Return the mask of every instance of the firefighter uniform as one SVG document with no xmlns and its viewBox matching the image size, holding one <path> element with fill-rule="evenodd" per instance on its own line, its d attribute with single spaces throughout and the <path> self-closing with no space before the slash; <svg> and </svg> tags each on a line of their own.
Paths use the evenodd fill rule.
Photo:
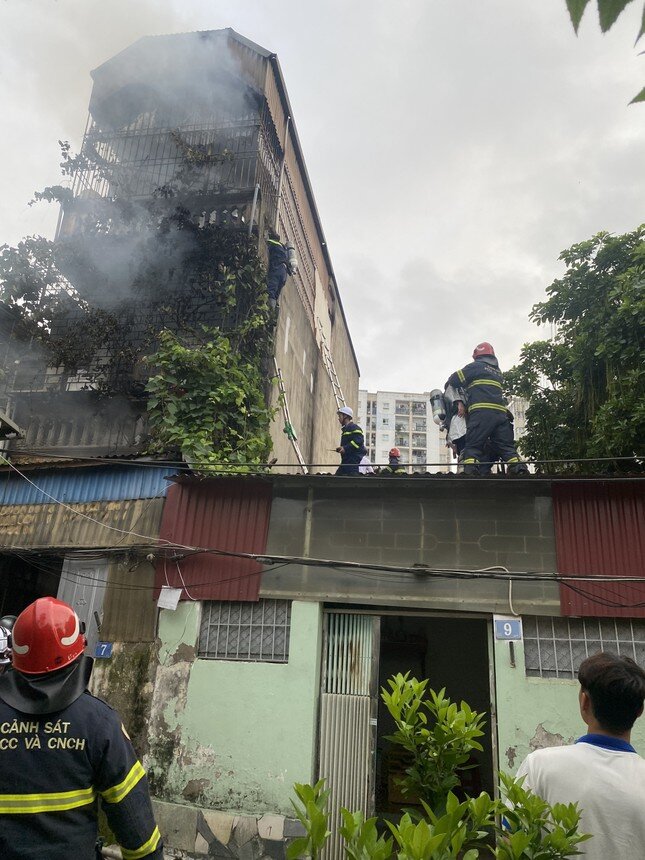
<svg viewBox="0 0 645 860">
<path fill-rule="evenodd" d="M 120 843 L 125 860 L 163 857 L 161 837 L 153 817 L 145 772 L 115 711 L 86 691 L 61 710 L 53 713 L 26 714 L 7 702 L 12 700 L 11 686 L 21 679 L 14 678 L 0 686 L 0 857 L 4 860 L 88 860 L 94 858 L 97 836 L 97 806 L 100 799 L 110 826 Z M 9 672 L 1 678 L 3 682 L 19 673 Z"/>
<path fill-rule="evenodd" d="M 380 469 L 379 474 L 382 475 L 407 475 L 407 471 L 405 467 L 399 463 L 390 461 L 390 463 Z"/>
<path fill-rule="evenodd" d="M 278 300 L 281 292 L 286 282 L 288 274 L 288 255 L 285 246 L 278 240 L 270 238 L 267 240 L 268 250 L 268 262 L 267 285 L 270 300 L 275 304 Z"/>
<path fill-rule="evenodd" d="M 341 453 L 341 465 L 336 472 L 336 475 L 360 475 L 359 466 L 361 460 L 367 453 L 364 443 L 364 436 L 361 428 L 352 421 L 342 426 L 340 443 Z"/>
<path fill-rule="evenodd" d="M 466 391 L 468 399 L 468 417 L 465 444 L 460 462 L 464 465 L 465 474 L 481 474 L 479 463 L 487 460 L 484 450 L 489 442 L 497 456 L 509 465 L 509 472 L 524 473 L 528 471 L 526 466 L 520 462 L 515 445 L 513 431 L 503 392 L 503 377 L 494 355 L 483 355 L 450 376 L 446 384 Z"/>
</svg>

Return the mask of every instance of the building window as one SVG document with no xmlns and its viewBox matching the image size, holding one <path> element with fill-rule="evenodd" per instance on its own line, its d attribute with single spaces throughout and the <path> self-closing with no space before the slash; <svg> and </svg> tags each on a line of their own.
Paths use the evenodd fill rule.
<svg viewBox="0 0 645 860">
<path fill-rule="evenodd" d="M 419 416 L 426 415 L 426 403 L 422 401 L 412 401 L 412 412 L 414 416 Z"/>
<path fill-rule="evenodd" d="M 287 600 L 261 598 L 258 602 L 239 602 L 205 601 L 203 605 L 202 619 L 200 628 L 198 657 L 211 659 L 283 663 L 288 662 L 290 629 L 291 601 Z"/>
<path fill-rule="evenodd" d="M 389 433 L 383 433 L 382 436 L 382 441 L 390 442 L 389 441 Z"/>
<path fill-rule="evenodd" d="M 382 425 L 385 426 L 389 426 L 389 419 L 388 417 L 384 417 L 383 419 L 382 417 Z"/>
<path fill-rule="evenodd" d="M 390 406 L 390 403 L 388 402 L 384 402 L 382 405 L 383 410 L 389 410 Z"/>
<path fill-rule="evenodd" d="M 600 651 L 607 651 L 632 658 L 641 666 L 645 661 L 645 621 L 632 621 L 625 619 L 587 619 L 533 616 L 527 616 L 523 619 L 523 627 L 526 675 L 534 677 L 575 679 L 580 665 L 586 658 Z"/>
<path fill-rule="evenodd" d="M 408 401 L 400 400 L 396 400 L 396 412 L 403 414 L 409 414 L 410 409 L 410 405 Z"/>
</svg>

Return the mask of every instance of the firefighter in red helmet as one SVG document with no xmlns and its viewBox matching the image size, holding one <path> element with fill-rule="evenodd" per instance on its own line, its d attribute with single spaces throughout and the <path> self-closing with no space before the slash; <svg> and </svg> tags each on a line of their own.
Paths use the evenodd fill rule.
<svg viewBox="0 0 645 860">
<path fill-rule="evenodd" d="M 56 860 L 94 857 L 97 838 L 98 797 L 122 849 L 124 859 L 149 858 L 163 860 L 162 840 L 154 821 L 145 773 L 117 713 L 86 690 L 94 661 L 83 653 L 87 642 L 79 618 L 70 606 L 52 597 L 42 597 L 27 607 L 18 617 L 12 629 L 12 670 L 0 675 L 0 723 L 2 730 L 2 766 L 0 770 L 0 856 L 18 860 L 40 857 Z"/>
<path fill-rule="evenodd" d="M 396 446 L 390 449 L 388 458 L 389 460 L 388 464 L 380 469 L 379 474 L 382 475 L 407 475 L 407 470 L 400 462 L 401 455 L 400 451 Z"/>
<path fill-rule="evenodd" d="M 516 450 L 512 425 L 503 390 L 503 379 L 492 344 L 482 341 L 473 350 L 473 361 L 450 376 L 445 385 L 466 390 L 468 401 L 468 413 L 465 443 L 461 460 L 465 474 L 481 474 L 482 470 L 489 471 L 483 464 L 492 456 L 506 462 L 510 474 L 527 474 L 529 469 L 521 462 Z M 491 453 L 484 454 L 485 449 Z"/>
</svg>

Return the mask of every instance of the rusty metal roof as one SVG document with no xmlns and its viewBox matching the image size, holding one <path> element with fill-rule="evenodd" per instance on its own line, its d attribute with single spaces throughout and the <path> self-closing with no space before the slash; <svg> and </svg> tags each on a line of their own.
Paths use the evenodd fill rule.
<svg viewBox="0 0 645 860">
<path fill-rule="evenodd" d="M 569 483 L 553 481 L 552 492 L 558 573 L 642 577 L 645 573 L 645 482 L 616 481 L 611 482 Z M 622 617 L 645 617 L 645 583 L 585 583 L 575 586 L 576 590 L 561 585 L 561 609 L 563 615 L 573 616 Z"/>
<path fill-rule="evenodd" d="M 231 478 L 221 478 L 213 481 L 178 483 L 169 489 L 163 515 L 160 538 L 177 544 L 230 551 L 263 554 L 266 549 L 272 494 L 271 484 L 267 481 L 250 479 L 242 481 Z M 184 589 L 181 599 L 245 601 L 254 601 L 258 599 L 262 566 L 251 560 L 200 553 L 182 559 L 178 563 L 162 560 L 157 563 L 156 585 L 158 589 L 164 584 Z"/>
<path fill-rule="evenodd" d="M 164 500 L 160 498 L 130 500 L 89 502 L 73 505 L 73 510 L 58 504 L 0 505 L 0 551 L 18 548 L 59 548 L 63 549 L 120 547 L 153 544 L 158 534 Z M 153 541 L 145 541 L 149 535 Z"/>
</svg>

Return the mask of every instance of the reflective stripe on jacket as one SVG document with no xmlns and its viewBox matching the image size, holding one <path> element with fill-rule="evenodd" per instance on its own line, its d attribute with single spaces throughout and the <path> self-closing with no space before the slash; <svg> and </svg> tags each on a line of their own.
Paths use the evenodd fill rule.
<svg viewBox="0 0 645 860">
<path fill-rule="evenodd" d="M 494 357 L 484 356 L 452 374 L 447 381 L 446 385 L 463 388 L 467 392 L 469 412 L 479 409 L 491 409 L 506 412 L 506 400 L 503 394 L 503 376 Z"/>
<path fill-rule="evenodd" d="M 97 835 L 97 807 L 99 797 L 110 826 L 121 846 L 124 859 L 163 858 L 161 837 L 154 821 L 145 772 L 135 753 L 118 716 L 107 704 L 85 692 L 69 706 L 54 714 L 26 715 L 0 700 L 0 856 L 17 860 L 42 857 L 51 860 L 94 858 Z"/>
<path fill-rule="evenodd" d="M 341 434 L 340 446 L 343 450 L 341 457 L 341 462 L 359 462 L 366 453 L 363 431 L 358 425 L 353 422 L 349 422 L 342 427 Z"/>
</svg>

